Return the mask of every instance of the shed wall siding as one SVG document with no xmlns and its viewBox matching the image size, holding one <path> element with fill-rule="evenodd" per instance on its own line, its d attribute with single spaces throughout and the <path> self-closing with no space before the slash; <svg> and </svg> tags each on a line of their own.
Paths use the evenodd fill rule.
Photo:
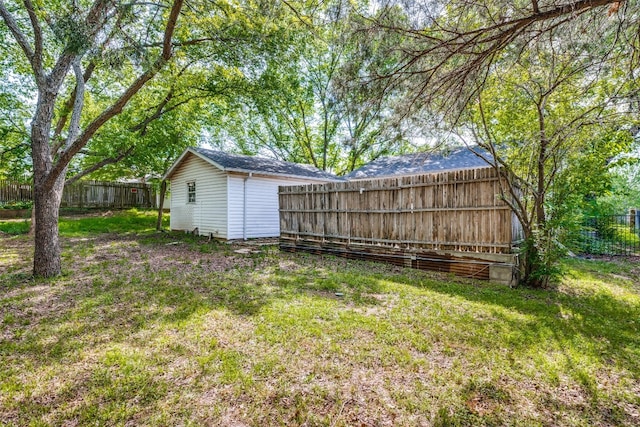
<svg viewBox="0 0 640 427">
<path fill-rule="evenodd" d="M 282 181 L 266 179 L 249 179 L 246 186 L 247 196 L 246 218 L 247 238 L 258 237 L 270 237 L 279 236 L 280 232 L 279 223 L 279 210 L 278 189 L 279 185 L 285 185 Z"/>
<path fill-rule="evenodd" d="M 228 175 L 228 239 L 243 239 L 243 185 L 244 177 L 237 175 Z"/>
<path fill-rule="evenodd" d="M 238 175 L 229 175 L 228 197 L 229 239 L 276 237 L 280 235 L 279 203 L 278 194 L 279 186 L 302 185 L 318 181 L 310 181 L 286 178 L 252 176 L 246 179 L 246 185 L 243 181 L 246 176 Z M 246 220 L 246 237 L 243 232 L 244 220 L 243 210 L 244 206 L 244 194 L 245 188 L 247 209 Z"/>
<path fill-rule="evenodd" d="M 195 156 L 188 156 L 183 160 L 182 164 L 174 173 L 171 180 L 171 209 L 170 226 L 172 230 L 192 230 L 197 227 L 200 235 L 207 235 L 211 233 L 216 237 L 227 238 L 227 174 Z M 187 203 L 187 182 L 196 181 L 196 203 Z"/>
</svg>

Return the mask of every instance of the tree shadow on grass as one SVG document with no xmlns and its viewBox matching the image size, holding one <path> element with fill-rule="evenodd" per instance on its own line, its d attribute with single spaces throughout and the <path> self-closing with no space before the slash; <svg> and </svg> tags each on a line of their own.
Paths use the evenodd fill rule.
<svg viewBox="0 0 640 427">
<path fill-rule="evenodd" d="M 131 273 L 124 268 L 113 274 L 111 260 L 93 262 L 92 272 L 84 278 L 84 283 L 73 283 L 73 273 L 65 280 L 64 290 L 57 293 L 49 303 L 54 309 L 35 322 L 54 325 L 58 322 L 71 325 L 54 330 L 57 339 L 41 339 L 41 344 L 33 346 L 33 353 L 67 355 L 79 349 L 72 337 L 91 332 L 95 337 L 113 330 L 117 336 L 134 333 L 154 322 L 179 323 L 208 310 L 226 310 L 235 315 L 254 316 L 265 306 L 278 299 L 305 295 L 316 298 L 325 298 L 353 306 L 377 305 L 380 301 L 374 296 L 382 291 L 381 281 L 389 281 L 451 296 L 535 317 L 536 321 L 524 324 L 496 310 L 492 315 L 512 326 L 517 336 L 510 345 L 524 346 L 546 338 L 552 330 L 560 343 L 580 335 L 598 343 L 597 349 L 612 356 L 612 360 L 631 367 L 635 373 L 640 371 L 637 351 L 640 345 L 637 320 L 640 316 L 640 307 L 604 292 L 569 295 L 552 290 L 510 289 L 499 285 L 455 279 L 447 276 L 412 271 L 386 265 L 304 254 L 288 255 L 283 259 L 276 253 L 269 254 L 259 253 L 238 258 L 250 261 L 222 271 L 209 272 L 199 264 L 185 264 L 181 269 L 174 265 L 166 270 Z M 24 274 L 6 275 L 13 288 L 22 282 L 26 293 L 31 286 L 43 286 L 41 281 L 26 283 Z M 217 255 L 204 253 L 204 257 Z"/>
<path fill-rule="evenodd" d="M 637 385 L 640 374 L 640 305 L 637 299 L 618 296 L 603 283 L 600 289 L 581 290 L 569 293 L 557 289 L 545 290 L 522 288 L 512 289 L 492 283 L 468 281 L 463 279 L 441 280 L 428 274 L 408 272 L 397 276 L 391 280 L 397 283 L 436 293 L 459 300 L 464 304 L 473 304 L 469 311 L 475 311 L 479 303 L 490 315 L 484 318 L 469 317 L 469 328 L 479 331 L 477 336 L 486 338 L 485 346 L 488 351 L 504 347 L 514 354 L 536 354 L 542 358 L 546 355 L 561 361 L 560 371 L 570 375 L 580 387 L 587 398 L 587 408 L 576 409 L 591 411 L 594 423 L 598 424 L 596 419 L 605 424 L 628 420 L 628 416 L 616 403 L 603 399 L 600 381 L 615 381 L 617 378 L 606 378 L 609 369 L 630 373 Z M 563 402 L 551 394 L 542 405 L 560 412 L 567 409 L 567 402 Z M 509 332 L 506 338 L 491 335 L 492 328 L 497 324 Z M 602 281 L 602 275 L 587 274 L 584 280 L 592 282 Z"/>
<path fill-rule="evenodd" d="M 169 387 L 162 378 L 147 374 L 130 358 L 153 359 L 154 355 L 136 355 L 135 347 L 145 348 L 146 342 L 167 330 L 188 330 L 193 320 L 215 311 L 229 313 L 234 317 L 252 319 L 263 307 L 281 299 L 294 299 L 302 295 L 313 298 L 329 299 L 339 304 L 376 304 L 367 295 L 378 290 L 378 281 L 374 278 L 354 279 L 354 271 L 347 277 L 334 269 L 326 269 L 321 265 L 314 266 L 298 265 L 292 270 L 279 266 L 279 258 L 273 254 L 260 253 L 243 256 L 233 255 L 235 264 L 211 270 L 211 257 L 229 256 L 228 248 L 223 246 L 205 251 L 189 242 L 189 250 L 172 253 L 163 240 L 157 244 L 168 259 L 165 267 L 151 268 L 144 250 L 135 247 L 132 236 L 122 239 L 112 236 L 97 239 L 65 242 L 67 272 L 64 276 L 47 280 L 30 278 L 22 273 L 1 275 L 11 286 L 5 287 L 0 295 L 0 356 L 3 360 L 0 377 L 11 397 L 0 411 L 0 422 L 19 425 L 46 420 L 55 424 L 69 418 L 88 421 L 87 416 L 110 422 L 127 422 L 143 405 L 147 410 L 165 398 Z M 60 388 L 42 389 L 37 376 L 65 376 Z M 107 354 L 121 347 L 133 352 L 111 363 Z M 90 362 L 88 370 L 80 366 L 94 352 L 103 356 Z M 77 408 L 68 407 L 75 400 Z"/>
<path fill-rule="evenodd" d="M 456 284 L 429 279 L 416 284 L 414 280 L 401 277 L 395 278 L 397 282 L 464 299 L 470 302 L 483 304 L 489 307 L 494 306 L 535 318 L 535 322 L 528 322 L 524 325 L 499 311 L 494 311 L 494 315 L 500 317 L 500 320 L 513 325 L 513 330 L 525 336 L 521 341 L 523 345 L 536 342 L 539 337 L 546 336 L 548 331 L 552 331 L 559 341 L 566 341 L 578 336 L 583 337 L 598 343 L 598 348 L 640 374 L 640 359 L 637 354 L 640 349 L 640 326 L 638 322 L 640 315 L 640 304 L 617 297 L 604 289 L 600 292 L 586 292 L 569 294 L 553 290 L 539 290 L 523 288 L 510 289 L 500 285 L 459 280 Z"/>
<path fill-rule="evenodd" d="M 145 340 L 154 339 L 155 330 L 188 330 L 194 318 L 216 311 L 228 312 L 232 318 L 252 320 L 267 306 L 277 301 L 295 300 L 300 297 L 322 299 L 343 308 L 376 306 L 381 302 L 374 296 L 386 292 L 393 283 L 440 294 L 481 306 L 492 315 L 481 319 L 470 318 L 470 327 L 489 328 L 491 322 L 498 322 L 511 332 L 505 344 L 518 353 L 541 346 L 540 341 L 552 339 L 554 348 L 577 346 L 593 357 L 625 368 L 639 377 L 638 306 L 603 292 L 568 295 L 555 291 L 511 289 L 498 285 L 473 282 L 385 265 L 304 254 L 281 254 L 269 249 L 243 256 L 232 255 L 227 246 L 207 246 L 191 239 L 188 250 L 173 251 L 164 238 L 146 238 L 148 245 L 161 252 L 167 261 L 160 269 L 153 269 L 143 250 L 132 246 L 112 246 L 116 258 L 109 258 L 108 251 L 82 248 L 96 243 L 88 242 L 69 247 L 68 263 L 74 263 L 74 256 L 93 256 L 83 267 L 82 281 L 76 280 L 77 272 L 50 281 L 28 280 L 21 274 L 7 275 L 15 299 L 1 299 L 3 316 L 0 356 L 6 361 L 0 375 L 10 389 L 23 386 L 17 378 L 20 370 L 39 365 L 57 372 L 66 372 L 61 366 L 77 363 L 94 349 L 107 353 L 88 371 L 78 370 L 61 390 L 35 390 L 18 393 L 11 406 L 0 413 L 0 422 L 16 417 L 18 424 L 48 416 L 55 422 L 78 413 L 80 421 L 91 414 L 102 420 L 112 411 L 114 419 L 126 422 L 144 407 L 147 412 L 165 397 L 170 386 L 162 378 L 147 375 L 134 358 L 153 359 L 154 355 L 137 355 L 135 348 L 145 346 Z M 597 384 L 578 366 L 572 366 L 573 372 L 593 399 L 597 400 Z M 233 256 L 233 265 L 212 271 L 209 260 Z M 78 408 L 53 414 L 56 408 L 65 405 L 70 399 L 81 400 Z M 134 349 L 132 355 L 116 354 L 121 346 Z M 27 408 L 32 418 L 19 418 L 20 408 Z M 565 352 L 566 364 L 571 365 L 574 356 Z M 510 313 L 524 314 L 524 320 Z M 483 343 L 489 350 L 493 343 Z"/>
</svg>

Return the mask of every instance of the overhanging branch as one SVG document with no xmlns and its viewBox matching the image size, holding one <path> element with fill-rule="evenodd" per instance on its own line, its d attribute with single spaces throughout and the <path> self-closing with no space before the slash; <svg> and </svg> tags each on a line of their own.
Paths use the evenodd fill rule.
<svg viewBox="0 0 640 427">
<path fill-rule="evenodd" d="M 171 58 L 172 54 L 171 43 L 179 14 L 185 0 L 174 0 L 174 2 L 166 25 L 163 40 L 163 49 L 160 56 L 149 69 L 139 76 L 122 94 L 114 103 L 88 125 L 85 129 L 71 145 L 62 152 L 51 171 L 48 175 L 44 186 L 47 190 L 52 187 L 58 177 L 64 172 L 66 167 L 74 156 L 84 147 L 95 133 L 106 123 L 111 119 L 121 113 L 123 109 L 137 92 L 160 71 L 163 67 Z"/>
<path fill-rule="evenodd" d="M 120 153 L 116 156 L 106 158 L 85 169 L 72 177 L 66 180 L 66 184 L 71 184 L 99 169 L 110 164 L 114 164 L 120 161 L 132 153 L 135 147 L 136 146 L 130 146 L 127 150 Z"/>
</svg>

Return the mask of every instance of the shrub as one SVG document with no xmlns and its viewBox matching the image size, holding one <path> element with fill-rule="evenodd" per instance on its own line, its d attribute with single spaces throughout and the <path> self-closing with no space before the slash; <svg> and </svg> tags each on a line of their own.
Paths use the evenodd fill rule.
<svg viewBox="0 0 640 427">
<path fill-rule="evenodd" d="M 19 201 L 15 202 L 0 202 L 0 209 L 12 209 L 17 210 L 24 209 L 28 209 L 32 208 L 33 202 L 31 201 Z"/>
</svg>

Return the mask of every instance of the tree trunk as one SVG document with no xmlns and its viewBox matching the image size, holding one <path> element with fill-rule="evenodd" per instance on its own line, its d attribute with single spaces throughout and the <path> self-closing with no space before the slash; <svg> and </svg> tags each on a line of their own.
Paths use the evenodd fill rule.
<svg viewBox="0 0 640 427">
<path fill-rule="evenodd" d="M 34 175 L 34 194 L 33 217 L 35 221 L 34 228 L 35 232 L 34 267 L 33 272 L 35 276 L 48 277 L 59 275 L 61 271 L 61 251 L 58 233 L 58 222 L 59 212 L 66 171 L 66 167 L 52 184 L 47 183 L 53 167 L 50 145 L 50 133 L 56 94 L 53 89 L 47 87 L 39 91 L 38 103 L 31 129 L 31 140 Z"/>
<path fill-rule="evenodd" d="M 35 186 L 34 191 L 35 235 L 34 266 L 34 275 L 41 277 L 51 277 L 61 274 L 61 250 L 58 231 L 59 208 L 61 200 L 64 183 L 64 178 L 60 177 L 55 183 L 51 189 L 47 191 L 40 186 Z"/>
<path fill-rule="evenodd" d="M 35 215 L 35 207 L 32 203 L 31 214 L 31 216 L 28 234 L 30 236 L 34 236 L 35 232 L 35 222 L 36 224 Z"/>
<path fill-rule="evenodd" d="M 158 231 L 162 230 L 162 225 L 163 209 L 165 196 L 166 194 L 167 184 L 166 180 L 163 179 L 161 184 L 159 198 L 158 214 L 157 218 L 156 229 Z"/>
<path fill-rule="evenodd" d="M 521 277 L 520 284 L 529 287 L 538 287 L 536 281 L 535 276 L 538 254 L 535 241 L 531 236 L 523 241 L 523 251 Z"/>
</svg>

